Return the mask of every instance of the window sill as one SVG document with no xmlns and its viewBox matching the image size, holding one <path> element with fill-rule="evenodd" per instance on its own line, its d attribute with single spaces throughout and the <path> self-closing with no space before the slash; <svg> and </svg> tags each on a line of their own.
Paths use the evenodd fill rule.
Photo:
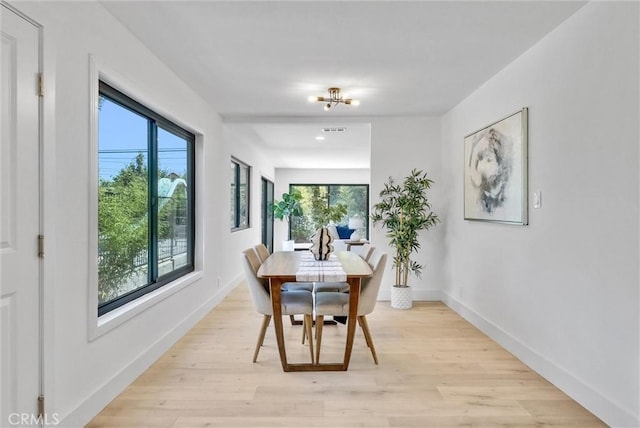
<svg viewBox="0 0 640 428">
<path fill-rule="evenodd" d="M 240 231 L 248 230 L 251 228 L 248 226 L 244 227 L 242 227 L 234 228 L 230 229 L 231 233 L 237 232 Z"/>
<path fill-rule="evenodd" d="M 151 307 L 190 285 L 200 280 L 203 276 L 202 271 L 194 271 L 139 298 L 107 313 L 97 318 L 97 309 L 94 317 L 89 319 L 89 342 L 93 341 L 111 330 L 117 327 Z"/>
</svg>

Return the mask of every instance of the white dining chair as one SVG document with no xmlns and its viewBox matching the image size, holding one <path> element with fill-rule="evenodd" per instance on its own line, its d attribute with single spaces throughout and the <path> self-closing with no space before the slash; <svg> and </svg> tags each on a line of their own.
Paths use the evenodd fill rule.
<svg viewBox="0 0 640 428">
<path fill-rule="evenodd" d="M 272 317 L 273 312 L 269 290 L 268 281 L 258 277 L 257 272 L 261 263 L 253 247 L 243 251 L 243 265 L 251 297 L 257 312 L 263 314 L 263 319 L 255 349 L 253 358 L 253 362 L 256 363 L 260 348 L 263 344 L 266 331 Z M 309 340 L 309 345 L 311 361 L 314 361 L 312 333 L 313 293 L 305 290 L 281 291 L 281 306 L 283 315 L 290 315 L 303 314 L 303 328 Z"/>
<path fill-rule="evenodd" d="M 311 292 L 313 291 L 314 286 L 312 282 L 287 282 L 282 285 L 281 290 L 284 291 L 294 291 L 303 290 Z M 264 244 L 261 243 L 254 246 L 254 249 L 261 263 L 263 263 L 271 254 L 267 248 Z M 294 316 L 290 314 L 289 318 L 290 318 L 291 325 L 299 325 L 303 323 L 299 320 L 296 320 Z M 304 342 L 304 333 L 303 334 L 303 344 Z"/>
<path fill-rule="evenodd" d="M 284 291 L 291 291 L 300 290 L 313 291 L 313 283 L 309 282 L 288 282 L 283 284 L 282 289 Z M 270 256 L 270 252 L 264 244 L 261 243 L 254 246 L 254 248 L 259 260 L 261 264 Z"/>
<path fill-rule="evenodd" d="M 254 248 L 259 258 L 261 263 L 263 263 L 270 255 L 270 253 L 267 247 L 262 243 L 255 245 Z"/>
<path fill-rule="evenodd" d="M 372 254 L 374 249 L 376 248 L 369 243 L 368 243 L 364 245 L 363 245 L 361 250 L 360 255 L 365 261 L 368 261 Z"/>
<path fill-rule="evenodd" d="M 350 286 L 345 282 L 318 282 L 314 284 L 314 292 L 348 292 Z M 368 262 L 375 248 L 369 244 L 365 244 L 360 254 L 361 258 Z"/>
<path fill-rule="evenodd" d="M 371 255 L 368 262 L 373 271 L 373 276 L 362 280 L 358 304 L 357 320 L 363 332 L 367 344 L 373 357 L 375 364 L 378 364 L 378 359 L 368 325 L 366 315 L 370 314 L 374 310 L 377 300 L 379 290 L 387 259 L 387 253 L 374 250 Z M 348 316 L 349 308 L 349 293 L 338 291 L 315 292 L 315 307 L 316 321 L 315 325 L 316 339 L 316 351 L 315 362 L 319 363 L 320 350 L 322 338 L 323 321 L 325 315 L 341 316 Z"/>
</svg>

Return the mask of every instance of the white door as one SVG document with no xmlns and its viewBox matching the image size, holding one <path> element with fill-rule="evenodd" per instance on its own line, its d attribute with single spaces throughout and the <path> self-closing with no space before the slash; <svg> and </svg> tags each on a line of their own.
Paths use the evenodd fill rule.
<svg viewBox="0 0 640 428">
<path fill-rule="evenodd" d="M 16 425 L 36 425 L 38 414 L 37 398 L 40 392 L 40 260 L 38 256 L 39 214 L 39 107 L 38 86 L 39 60 L 39 31 L 36 26 L 16 14 L 3 4 L 0 8 L 1 21 L 0 74 L 0 131 L 1 135 L 0 150 L 0 384 L 0 427 Z"/>
</svg>

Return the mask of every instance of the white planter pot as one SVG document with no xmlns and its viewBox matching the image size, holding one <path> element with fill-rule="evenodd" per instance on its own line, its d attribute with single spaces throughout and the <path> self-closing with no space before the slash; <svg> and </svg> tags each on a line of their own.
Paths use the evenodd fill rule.
<svg viewBox="0 0 640 428">
<path fill-rule="evenodd" d="M 412 308 L 412 296 L 410 287 L 401 287 L 393 286 L 391 292 L 391 307 L 395 309 L 403 309 L 403 310 Z"/>
<path fill-rule="evenodd" d="M 282 251 L 294 251 L 294 245 L 295 241 L 293 240 L 286 240 L 282 242 Z"/>
</svg>

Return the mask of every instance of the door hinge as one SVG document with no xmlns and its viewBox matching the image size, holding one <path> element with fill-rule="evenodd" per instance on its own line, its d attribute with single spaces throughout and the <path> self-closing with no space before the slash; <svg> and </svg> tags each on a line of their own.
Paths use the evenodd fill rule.
<svg viewBox="0 0 640 428">
<path fill-rule="evenodd" d="M 43 395 L 39 395 L 37 399 L 38 405 L 38 417 L 40 418 L 44 418 L 45 414 L 45 400 Z"/>
<path fill-rule="evenodd" d="M 38 257 L 43 258 L 44 256 L 44 235 L 38 235 Z"/>
<path fill-rule="evenodd" d="M 39 73 L 38 78 L 38 96 L 43 97 L 44 95 L 44 77 L 42 73 Z"/>
</svg>

